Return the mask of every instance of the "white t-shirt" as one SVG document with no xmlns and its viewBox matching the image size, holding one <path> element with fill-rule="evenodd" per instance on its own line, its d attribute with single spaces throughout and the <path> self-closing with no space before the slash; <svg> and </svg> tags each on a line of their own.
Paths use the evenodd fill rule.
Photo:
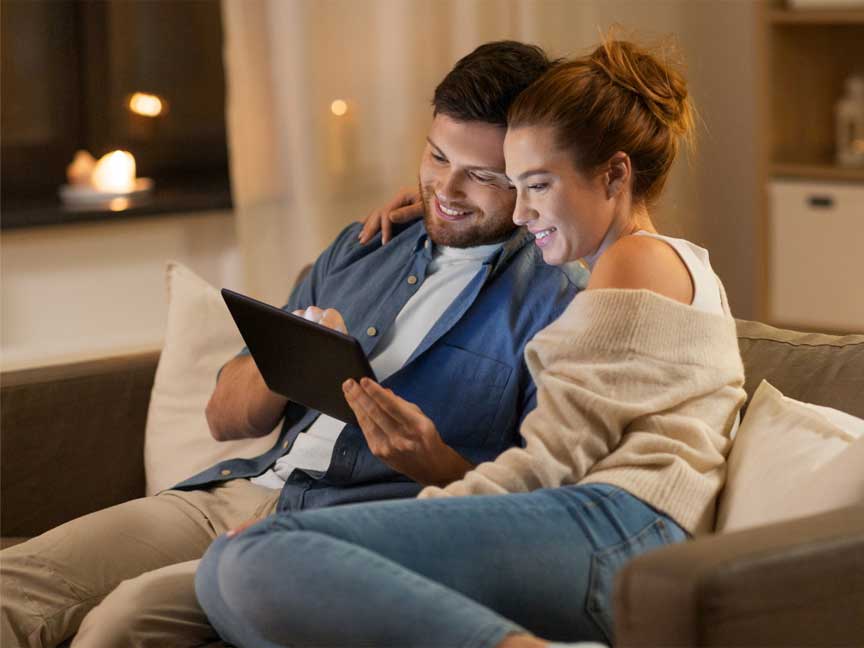
<svg viewBox="0 0 864 648">
<path fill-rule="evenodd" d="M 501 243 L 467 248 L 434 247 L 425 278 L 397 316 L 392 327 L 385 333 L 369 361 L 379 383 L 400 369 L 455 299 L 467 286 L 481 268 L 484 261 L 500 248 Z M 334 445 L 345 424 L 340 420 L 321 414 L 309 429 L 298 435 L 290 451 L 280 458 L 270 470 L 252 479 L 252 483 L 266 487 L 280 489 L 294 470 L 298 468 L 316 476 L 325 473 L 331 462 Z"/>
<path fill-rule="evenodd" d="M 721 297 L 719 281 L 710 263 L 709 254 L 707 250 L 684 239 L 674 238 L 641 230 L 634 235 L 646 236 L 664 241 L 674 249 L 686 266 L 691 276 L 694 289 L 692 306 L 706 312 L 718 314 L 728 314 Z"/>
</svg>

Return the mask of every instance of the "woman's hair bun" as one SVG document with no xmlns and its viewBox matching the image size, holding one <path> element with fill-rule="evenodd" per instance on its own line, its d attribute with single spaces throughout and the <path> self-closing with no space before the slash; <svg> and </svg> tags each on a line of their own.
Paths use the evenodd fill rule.
<svg viewBox="0 0 864 648">
<path fill-rule="evenodd" d="M 650 205 L 661 193 L 682 141 L 692 149 L 695 114 L 684 77 L 670 61 L 671 47 L 646 49 L 627 40 L 615 38 L 610 35 L 591 53 L 556 64 L 521 94 L 510 108 L 507 127 L 546 126 L 553 127 L 558 148 L 571 151 L 574 163 L 581 172 L 592 173 L 603 168 L 618 151 L 629 155 L 633 170 L 632 195 L 634 200 Z"/>
<path fill-rule="evenodd" d="M 684 77 L 669 60 L 661 61 L 658 57 L 630 41 L 620 40 L 607 36 L 590 56 L 591 64 L 608 77 L 611 82 L 638 96 L 650 112 L 665 126 L 675 134 L 689 139 L 694 124 L 694 112 Z"/>
</svg>

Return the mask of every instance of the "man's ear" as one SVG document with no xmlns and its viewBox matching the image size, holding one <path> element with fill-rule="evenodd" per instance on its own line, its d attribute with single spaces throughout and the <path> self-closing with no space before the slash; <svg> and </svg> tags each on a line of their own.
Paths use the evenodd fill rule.
<svg viewBox="0 0 864 648">
<path fill-rule="evenodd" d="M 619 194 L 629 184 L 632 174 L 632 167 L 629 155 L 620 151 L 614 154 L 610 159 L 608 169 L 606 173 L 606 180 L 607 198 L 611 199 Z"/>
</svg>

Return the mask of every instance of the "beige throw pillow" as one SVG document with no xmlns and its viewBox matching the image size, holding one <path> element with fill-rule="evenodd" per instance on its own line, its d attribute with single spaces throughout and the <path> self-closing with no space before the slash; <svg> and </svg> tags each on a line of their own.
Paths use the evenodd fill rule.
<svg viewBox="0 0 864 648">
<path fill-rule="evenodd" d="M 719 500 L 717 532 L 730 531 L 808 515 L 864 502 L 864 421 L 841 411 L 800 402 L 787 397 L 763 379 L 755 392 L 729 454 L 727 484 Z"/>
<path fill-rule="evenodd" d="M 270 449 L 276 441 L 278 428 L 263 438 L 218 442 L 211 437 L 204 413 L 204 409 L 215 386 L 218 369 L 243 347 L 243 341 L 218 290 L 178 262 L 168 262 L 166 269 L 168 312 L 164 346 L 160 358 L 151 395 L 145 434 L 145 470 L 148 495 L 157 493 L 225 459 L 239 457 L 254 457 Z"/>
</svg>

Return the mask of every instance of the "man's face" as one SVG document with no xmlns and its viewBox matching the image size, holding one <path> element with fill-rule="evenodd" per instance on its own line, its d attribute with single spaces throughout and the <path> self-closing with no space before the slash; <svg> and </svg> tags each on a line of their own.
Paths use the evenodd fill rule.
<svg viewBox="0 0 864 648">
<path fill-rule="evenodd" d="M 506 131 L 504 127 L 477 121 L 465 122 L 455 120 L 443 114 L 437 114 L 433 120 L 420 166 L 419 183 L 425 211 L 424 221 L 431 240 L 436 244 L 457 247 L 467 247 L 499 242 L 507 239 L 515 228 L 512 218 L 516 192 L 510 186 L 504 173 L 505 166 L 503 144 Z"/>
</svg>

